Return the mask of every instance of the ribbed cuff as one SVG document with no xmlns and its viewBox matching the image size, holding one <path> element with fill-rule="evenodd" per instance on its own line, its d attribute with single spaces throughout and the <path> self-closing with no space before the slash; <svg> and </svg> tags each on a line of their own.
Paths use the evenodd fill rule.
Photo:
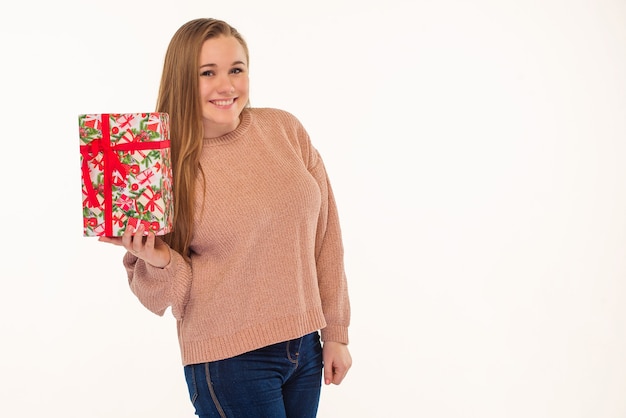
<svg viewBox="0 0 626 418">
<path fill-rule="evenodd" d="M 344 326 L 331 326 L 329 325 L 322 329 L 321 330 L 321 337 L 322 341 L 327 342 L 329 341 L 338 342 L 345 344 L 349 344 L 348 331 L 348 327 Z"/>
</svg>

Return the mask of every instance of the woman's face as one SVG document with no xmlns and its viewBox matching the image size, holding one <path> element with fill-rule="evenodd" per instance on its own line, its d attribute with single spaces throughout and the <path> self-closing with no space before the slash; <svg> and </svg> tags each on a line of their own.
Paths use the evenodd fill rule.
<svg viewBox="0 0 626 418">
<path fill-rule="evenodd" d="M 224 135 L 236 129 L 240 121 L 239 116 L 248 102 L 249 92 L 249 82 L 247 62 L 244 49 L 237 39 L 231 36 L 221 36 L 206 40 L 201 48 L 199 60 L 199 83 L 204 129 L 204 138 L 214 138 Z"/>
</svg>

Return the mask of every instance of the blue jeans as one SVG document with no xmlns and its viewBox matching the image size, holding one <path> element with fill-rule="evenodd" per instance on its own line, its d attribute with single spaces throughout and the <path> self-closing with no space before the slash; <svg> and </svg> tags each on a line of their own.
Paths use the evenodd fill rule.
<svg viewBox="0 0 626 418">
<path fill-rule="evenodd" d="M 195 408 L 196 414 L 201 418 L 314 418 L 317 413 L 321 389 L 322 367 L 322 350 L 318 331 L 299 338 L 275 344 L 223 360 L 185 366 L 184 370 L 191 401 Z"/>
</svg>

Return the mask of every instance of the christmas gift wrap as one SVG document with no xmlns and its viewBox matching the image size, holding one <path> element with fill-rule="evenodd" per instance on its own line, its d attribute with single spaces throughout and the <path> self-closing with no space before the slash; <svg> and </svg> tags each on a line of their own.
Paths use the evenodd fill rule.
<svg viewBox="0 0 626 418">
<path fill-rule="evenodd" d="M 169 135 L 169 116 L 165 113 L 152 112 L 148 113 L 86 114 L 79 115 L 79 127 L 82 183 L 84 236 L 121 236 L 127 227 L 137 227 L 140 223 L 158 235 L 164 235 L 172 230 L 173 212 L 172 178 Z"/>
</svg>

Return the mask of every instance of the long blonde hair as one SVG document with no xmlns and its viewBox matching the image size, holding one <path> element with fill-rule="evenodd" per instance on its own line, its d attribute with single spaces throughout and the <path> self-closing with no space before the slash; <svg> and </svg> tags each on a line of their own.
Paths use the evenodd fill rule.
<svg viewBox="0 0 626 418">
<path fill-rule="evenodd" d="M 199 163 L 203 134 L 202 111 L 199 90 L 199 56 L 203 43 L 208 39 L 221 36 L 234 36 L 244 49 L 247 61 L 249 61 L 249 54 L 246 42 L 236 29 L 223 21 L 210 18 L 201 18 L 189 21 L 180 27 L 170 41 L 165 57 L 156 108 L 157 112 L 169 113 L 173 180 L 174 210 L 173 231 L 164 238 L 172 248 L 188 259 L 190 242 L 192 237 L 192 225 L 194 216 L 195 184 L 199 172 L 204 177 Z"/>
</svg>

